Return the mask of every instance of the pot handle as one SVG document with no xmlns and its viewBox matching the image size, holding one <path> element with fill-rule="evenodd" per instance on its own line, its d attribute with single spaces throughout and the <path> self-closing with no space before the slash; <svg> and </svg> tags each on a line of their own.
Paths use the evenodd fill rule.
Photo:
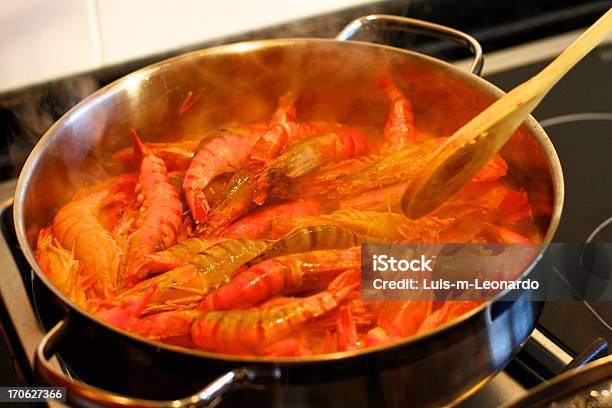
<svg viewBox="0 0 612 408">
<path fill-rule="evenodd" d="M 403 31 L 412 32 L 449 40 L 457 44 L 467 47 L 473 54 L 473 60 L 469 71 L 476 75 L 480 75 L 483 65 L 483 55 L 482 48 L 478 41 L 473 37 L 463 32 L 452 28 L 421 20 L 401 16 L 387 15 L 367 15 L 354 20 L 342 29 L 342 30 L 334 39 L 341 41 L 346 41 L 350 40 L 363 30 L 376 29 Z"/>
<path fill-rule="evenodd" d="M 251 383 L 256 379 L 273 379 L 277 380 L 280 376 L 280 371 L 276 369 L 266 372 L 260 369 L 244 367 L 235 369 L 227 372 L 191 396 L 176 400 L 147 400 L 116 394 L 68 377 L 51 363 L 50 359 L 56 352 L 70 325 L 71 317 L 67 316 L 49 331 L 42 340 L 36 352 L 34 360 L 34 367 L 36 378 L 39 383 L 54 387 L 66 387 L 66 400 L 71 406 L 90 407 L 129 407 L 150 408 L 211 407 L 217 404 L 225 393 L 229 391 Z"/>
</svg>

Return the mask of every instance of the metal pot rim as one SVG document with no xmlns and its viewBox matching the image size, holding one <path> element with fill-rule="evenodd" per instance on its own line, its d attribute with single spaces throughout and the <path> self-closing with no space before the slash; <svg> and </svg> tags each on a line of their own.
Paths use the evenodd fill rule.
<svg viewBox="0 0 612 408">
<path fill-rule="evenodd" d="M 70 310 L 121 335 L 146 344 L 151 347 L 199 357 L 231 362 L 270 364 L 298 364 L 331 361 L 360 356 L 414 343 L 436 336 L 455 326 L 462 324 L 489 307 L 495 301 L 503 297 L 508 291 L 502 292 L 492 300 L 486 302 L 460 317 L 437 327 L 430 331 L 416 335 L 388 344 L 351 351 L 303 357 L 273 358 L 229 355 L 179 347 L 141 337 L 119 329 L 99 319 L 76 304 L 56 287 L 41 270 L 27 239 L 23 217 L 23 204 L 27 195 L 30 171 L 36 164 L 57 131 L 66 122 L 79 114 L 83 108 L 98 99 L 111 97 L 124 86 L 145 80 L 150 76 L 172 64 L 199 59 L 210 54 L 251 52 L 260 48 L 273 47 L 284 47 L 299 44 L 333 44 L 339 47 L 368 47 L 388 50 L 452 72 L 465 81 L 471 82 L 493 97 L 501 97 L 504 93 L 501 89 L 476 75 L 464 71 L 447 62 L 419 53 L 385 45 L 356 41 L 341 41 L 330 39 L 292 38 L 261 40 L 235 43 L 208 48 L 173 57 L 142 68 L 118 79 L 98 90 L 80 102 L 65 114 L 48 129 L 31 152 L 22 169 L 17 183 L 14 204 L 14 220 L 16 233 L 19 244 L 28 262 L 38 277 Z M 562 171 L 558 156 L 550 140 L 543 129 L 531 115 L 526 124 L 548 159 L 551 174 L 554 202 L 549 225 L 543 240 L 543 245 L 550 243 L 560 220 L 564 197 L 564 187 Z M 520 277 L 521 278 L 530 273 L 541 257 L 542 250 Z"/>
</svg>

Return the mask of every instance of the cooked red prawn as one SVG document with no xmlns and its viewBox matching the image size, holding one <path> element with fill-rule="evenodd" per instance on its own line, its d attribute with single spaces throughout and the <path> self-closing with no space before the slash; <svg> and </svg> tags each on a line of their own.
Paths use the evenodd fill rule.
<svg viewBox="0 0 612 408">
<path fill-rule="evenodd" d="M 249 211 L 257 204 L 261 205 L 265 200 L 265 195 L 255 196 L 257 179 L 267 163 L 277 157 L 287 144 L 293 141 L 293 135 L 297 133 L 298 125 L 295 121 L 295 108 L 294 104 L 296 96 L 293 92 L 288 92 L 279 97 L 278 106 L 270 122 L 270 127 L 254 144 L 243 167 L 238 170 L 228 182 L 221 199 L 212 209 L 205 230 L 212 233 L 216 233 Z"/>
<path fill-rule="evenodd" d="M 53 234 L 59 241 L 63 248 L 70 248 L 76 259 L 82 263 L 84 275 L 90 275 L 93 287 L 98 297 L 108 298 L 114 295 L 118 287 L 118 271 L 123 251 L 111 235 L 98 220 L 97 216 L 108 195 L 108 190 L 97 186 L 82 193 L 59 210 L 54 219 L 52 227 Z"/>
<path fill-rule="evenodd" d="M 324 250 L 283 256 L 263 261 L 242 272 L 229 282 L 212 293 L 197 307 L 202 310 L 225 310 L 248 307 L 278 294 L 288 294 L 313 290 L 319 290 L 325 288 L 334 277 L 344 270 L 358 267 L 360 263 L 360 250 L 358 246 L 345 250 Z"/>
<path fill-rule="evenodd" d="M 182 204 L 177 191 L 170 182 L 164 162 L 153 154 L 142 144 L 135 131 L 133 131 L 133 138 L 135 147 L 142 159 L 140 170 L 138 189 L 140 193 L 138 197 L 141 203 L 140 214 L 137 223 L 137 229 L 127 238 L 126 265 L 124 280 L 127 286 L 131 286 L 146 276 L 146 272 L 141 267 L 145 256 L 173 245 L 176 241 L 177 234 L 182 222 Z"/>
<path fill-rule="evenodd" d="M 295 103 L 296 96 L 293 92 L 289 91 L 279 97 L 278 105 L 276 110 L 272 116 L 270 123 L 270 127 L 255 144 L 249 155 L 249 162 L 247 167 L 256 172 L 259 165 L 264 164 L 277 156 L 291 139 L 293 133 L 297 126 L 296 120 Z"/>
<path fill-rule="evenodd" d="M 205 226 L 201 229 L 206 233 L 217 234 L 233 222 L 251 210 L 255 205 L 253 201 L 257 176 L 250 169 L 242 168 L 235 173 L 229 181 L 220 198 L 210 212 Z"/>
<path fill-rule="evenodd" d="M 334 161 L 348 159 L 366 154 L 368 149 L 368 143 L 364 134 L 354 129 L 343 128 L 339 131 L 310 137 L 294 145 L 267 166 L 263 176 L 259 178 L 255 195 L 264 194 L 272 186 L 275 190 L 287 189 L 287 185 L 290 181 L 320 168 Z"/>
<path fill-rule="evenodd" d="M 247 348 L 261 347 L 263 343 L 273 343 L 303 324 L 336 308 L 339 304 L 358 284 L 358 270 L 350 270 L 335 278 L 325 291 L 303 298 L 285 298 L 272 304 L 240 310 L 216 311 L 186 310 L 169 311 L 151 315 L 130 323 L 130 330 L 142 336 L 157 339 L 191 335 L 192 340 L 200 347 L 207 350 L 243 350 Z"/>
<path fill-rule="evenodd" d="M 105 229 L 109 231 L 121 248 L 125 248 L 126 241 L 129 235 L 135 230 L 139 214 L 139 204 L 137 199 L 136 186 L 138 182 L 137 174 L 125 173 L 116 178 L 98 213 L 98 218 Z"/>
<path fill-rule="evenodd" d="M 425 217 L 415 220 L 409 219 L 402 214 L 398 214 L 387 212 L 370 211 L 345 208 L 326 214 L 315 216 L 305 216 L 279 220 L 273 222 L 272 233 L 277 234 L 286 233 L 296 228 L 304 228 L 311 226 L 323 225 L 340 227 L 364 237 L 370 237 L 391 242 L 395 241 L 422 242 L 436 241 L 436 232 L 442 231 L 452 225 L 454 220 L 441 220 L 435 217 Z"/>
<path fill-rule="evenodd" d="M 220 235 L 224 237 L 235 238 L 239 237 L 242 238 L 252 239 L 268 237 L 275 238 L 274 236 L 270 235 L 273 223 L 278 220 L 291 219 L 295 217 L 319 215 L 322 211 L 322 207 L 317 201 L 311 200 L 296 200 L 274 205 L 268 206 L 232 224 L 222 231 Z"/>
<path fill-rule="evenodd" d="M 408 181 L 412 179 L 427 162 L 429 158 L 442 142 L 444 138 L 439 138 L 417 143 L 413 143 L 406 147 L 402 148 L 382 157 L 378 160 L 364 168 L 348 175 L 337 181 L 335 190 L 329 194 L 330 198 L 336 198 L 364 192 Z"/>
<path fill-rule="evenodd" d="M 369 166 L 375 160 L 370 156 L 364 156 L 330 164 L 296 179 L 292 180 L 291 184 L 285 189 L 280 191 L 273 191 L 273 195 L 277 195 L 281 198 L 293 198 L 322 196 L 326 193 L 335 189 L 341 184 L 346 177 Z"/>
<path fill-rule="evenodd" d="M 156 252 L 145 256 L 142 262 L 141 268 L 147 273 L 157 273 L 166 271 L 189 263 L 192 258 L 197 255 L 216 244 L 225 240 L 224 238 L 216 238 L 206 239 L 191 237 L 170 247 L 165 250 Z"/>
<path fill-rule="evenodd" d="M 148 313 L 156 311 L 172 310 L 188 306 L 195 306 L 209 293 L 213 291 L 240 272 L 240 267 L 266 250 L 269 245 L 265 240 L 225 240 L 209 247 L 191 256 L 189 262 L 162 274 L 147 279 L 120 293 L 114 300 L 122 302 L 131 297 L 137 297 L 149 292 L 153 286 L 156 290 L 149 299 L 144 312 Z"/>
<path fill-rule="evenodd" d="M 205 224 L 210 207 L 203 190 L 216 176 L 226 172 L 235 172 L 243 165 L 257 139 L 253 134 L 229 134 L 212 139 L 197 152 L 185 174 L 183 185 L 186 199 L 194 221 L 199 224 Z"/>
<path fill-rule="evenodd" d="M 349 307 L 344 306 L 340 308 L 337 324 L 336 335 L 337 351 L 345 351 L 357 349 L 360 345 L 357 333 L 357 328 L 351 311 Z"/>
<path fill-rule="evenodd" d="M 377 326 L 369 331 L 365 337 L 365 343 L 370 346 L 383 344 L 401 339 L 417 333 L 433 310 L 433 301 L 422 300 L 420 301 L 389 301 L 384 304 L 377 321 Z"/>
<path fill-rule="evenodd" d="M 297 97 L 294 92 L 289 91 L 279 97 L 276 110 L 272 116 L 267 130 L 254 145 L 244 166 L 236 172 L 228 183 L 221 199 L 213 206 L 206 226 L 199 230 L 208 233 L 218 234 L 221 230 L 257 206 L 261 206 L 266 202 L 268 195 L 268 188 L 260 188 L 264 184 L 259 181 L 266 176 L 261 174 L 267 165 L 275 159 L 287 148 L 309 137 L 319 134 L 342 129 L 341 125 L 335 123 L 315 122 L 297 123 L 296 118 L 295 101 Z"/>
<path fill-rule="evenodd" d="M 255 347 L 258 343 L 274 341 L 288 334 L 297 327 L 336 308 L 345 296 L 358 285 L 358 270 L 350 270 L 339 276 L 329 285 L 328 289 L 305 298 L 300 298 L 286 304 L 268 308 L 255 308 L 240 310 L 218 311 L 203 312 L 193 323 L 191 327 L 191 338 L 199 347 L 209 350 L 237 350 Z"/>
<path fill-rule="evenodd" d="M 303 228 L 296 229 L 282 238 L 272 243 L 269 243 L 267 248 L 258 256 L 250 261 L 249 264 L 253 265 L 266 259 L 274 258 L 283 255 L 326 249 L 343 249 L 362 244 L 367 238 L 358 235 L 349 229 L 333 225 L 314 225 Z"/>
<path fill-rule="evenodd" d="M 385 141 L 383 151 L 393 151 L 404 147 L 411 143 L 416 141 L 416 136 L 414 126 L 414 121 L 412 105 L 409 99 L 401 93 L 394 82 L 386 74 L 379 79 L 380 86 L 384 89 L 387 96 L 391 104 L 388 120 L 384 129 L 383 134 Z"/>
</svg>

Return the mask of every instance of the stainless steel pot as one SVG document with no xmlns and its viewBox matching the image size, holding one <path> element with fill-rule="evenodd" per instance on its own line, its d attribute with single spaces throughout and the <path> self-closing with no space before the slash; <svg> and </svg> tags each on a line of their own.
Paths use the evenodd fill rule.
<svg viewBox="0 0 612 408">
<path fill-rule="evenodd" d="M 16 191 L 14 211 L 17 237 L 33 271 L 68 310 L 67 317 L 46 335 L 36 355 L 35 368 L 41 383 L 67 387 L 69 403 L 80 405 L 171 407 L 211 404 L 229 390 L 249 384 L 264 384 L 264 392 L 274 392 L 273 404 L 311 403 L 332 406 L 352 405 L 439 406 L 463 399 L 506 365 L 532 331 L 541 306 L 525 299 L 490 302 L 462 317 L 433 331 L 390 346 L 307 358 L 281 359 L 228 356 L 176 347 L 144 339 L 122 332 L 95 318 L 57 290 L 37 265 L 33 252 L 38 231 L 51 223 L 54 214 L 80 187 L 106 175 L 105 163 L 112 152 L 129 144 L 129 128 L 136 128 L 146 141 L 171 139 L 233 122 L 248 122 L 268 117 L 278 94 L 289 88 L 301 92 L 297 107 L 302 119 L 337 120 L 347 124 L 383 128 L 387 113 L 387 104 L 376 88 L 376 77 L 388 72 L 413 99 L 417 127 L 437 135 L 449 135 L 503 93 L 478 75 L 483 62 L 479 44 L 471 37 L 452 29 L 412 19 L 390 16 L 367 16 L 350 23 L 335 39 L 290 39 L 247 42 L 212 48 L 170 59 L 132 73 L 91 95 L 54 124 L 35 147 L 22 171 Z M 527 190 L 546 243 L 550 241 L 560 218 L 563 199 L 563 182 L 560 164 L 551 142 L 534 119 L 530 117 L 501 151 L 509 164 L 511 180 Z M 218 378 L 186 399 L 157 401 L 133 398 L 107 392 L 66 376 L 48 362 L 58 348 L 69 354 L 82 354 L 95 359 L 96 350 L 110 349 L 121 362 L 116 374 L 137 369 L 146 384 L 148 372 L 159 369 L 170 399 L 180 397 L 172 393 L 192 391 Z M 471 73 L 425 55 L 373 43 L 347 41 L 358 33 L 374 29 L 401 29 L 442 37 L 468 46 L 475 54 Z M 201 101 L 185 113 L 177 109 L 189 91 L 202 93 Z M 82 336 L 88 347 L 71 343 L 71 336 Z M 530 274 L 536 259 L 523 276 Z"/>
</svg>

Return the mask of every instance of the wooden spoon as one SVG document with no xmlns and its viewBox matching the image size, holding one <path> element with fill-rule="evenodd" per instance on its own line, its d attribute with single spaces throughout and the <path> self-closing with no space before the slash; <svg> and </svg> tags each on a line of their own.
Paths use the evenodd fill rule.
<svg viewBox="0 0 612 408">
<path fill-rule="evenodd" d="M 612 28 L 612 9 L 610 9 L 561 54 L 538 74 L 515 88 L 495 102 L 453 134 L 435 153 L 422 170 L 409 184 L 402 198 L 401 204 L 404 213 L 407 217 L 415 219 L 426 215 L 441 205 L 466 184 L 502 147 L 518 127 L 528 116 L 550 90 L 564 75 L 603 39 Z"/>
</svg>

